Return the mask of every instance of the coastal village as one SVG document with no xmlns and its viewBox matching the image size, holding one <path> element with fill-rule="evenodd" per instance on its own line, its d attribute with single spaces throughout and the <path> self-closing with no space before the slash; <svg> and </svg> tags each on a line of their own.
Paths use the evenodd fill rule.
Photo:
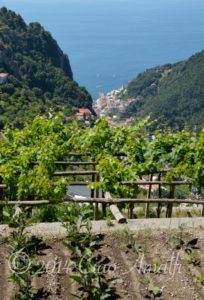
<svg viewBox="0 0 204 300">
<path fill-rule="evenodd" d="M 120 122 L 124 122 L 128 125 L 130 125 L 134 123 L 134 118 L 125 119 L 125 120 L 121 118 L 122 113 L 126 110 L 130 103 L 134 101 L 134 99 L 125 99 L 124 101 L 124 95 L 126 94 L 126 90 L 122 86 L 120 89 L 114 90 L 110 92 L 105 95 L 101 93 L 100 95 L 99 93 L 99 97 L 93 104 L 93 108 L 96 113 L 97 117 L 102 117 L 107 116 L 109 120 L 110 125 L 114 125 L 116 123 Z"/>
<path fill-rule="evenodd" d="M 108 117 L 109 124 L 113 126 L 120 122 L 126 123 L 128 125 L 134 124 L 135 120 L 133 117 L 125 119 L 121 118 L 122 114 L 131 102 L 136 100 L 131 98 L 129 99 L 123 98 L 126 93 L 126 89 L 122 87 L 116 90 L 113 90 L 106 95 L 100 92 L 98 99 L 93 102 L 93 109 L 97 115 L 95 115 L 87 108 L 81 108 L 76 112 L 74 117 L 80 121 L 83 121 L 85 124 L 90 125 L 90 123 L 96 119 L 104 116 Z M 0 73 L 0 84 L 5 84 L 8 79 L 8 73 Z"/>
<path fill-rule="evenodd" d="M 96 99 L 93 103 L 93 108 L 96 114 L 96 116 L 93 115 L 89 109 L 85 108 L 81 108 L 75 115 L 76 118 L 81 121 L 85 121 L 83 122 L 88 125 L 91 121 L 97 118 L 103 117 L 107 116 L 110 126 L 114 126 L 119 123 L 125 123 L 126 125 L 130 125 L 134 124 L 135 120 L 133 117 L 124 119 L 121 116 L 131 102 L 135 101 L 136 100 L 131 98 L 129 99 L 124 98 L 125 93 L 126 95 L 126 91 L 127 90 L 122 87 L 120 89 L 114 90 L 106 94 L 100 93 L 98 99 Z"/>
<path fill-rule="evenodd" d="M 83 122 L 88 125 L 97 118 L 104 117 L 104 116 L 108 117 L 109 123 L 109 124 L 113 126 L 120 122 L 126 123 L 128 125 L 132 125 L 135 121 L 133 117 L 127 119 L 123 119 L 121 118 L 121 114 L 123 113 L 130 103 L 134 101 L 134 99 L 125 99 L 125 101 L 123 96 L 126 94 L 126 90 L 122 87 L 116 90 L 113 90 L 106 95 L 102 93 L 100 93 L 98 99 L 96 99 L 93 103 L 93 110 L 95 111 L 96 115 L 95 115 L 87 108 L 80 108 L 75 114 L 75 118 Z M 10 74 L 4 73 L 0 73 L 0 84 L 4 84 L 7 82 L 8 76 Z"/>
</svg>

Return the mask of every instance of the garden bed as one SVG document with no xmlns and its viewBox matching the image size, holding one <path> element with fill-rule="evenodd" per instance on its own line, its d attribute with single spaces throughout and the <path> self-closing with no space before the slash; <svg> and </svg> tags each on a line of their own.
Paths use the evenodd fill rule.
<svg viewBox="0 0 204 300">
<path fill-rule="evenodd" d="M 134 233 L 124 226 L 124 229 L 100 236 L 101 240 L 100 246 L 95 252 L 96 262 L 100 268 L 105 267 L 107 278 L 117 278 L 109 284 L 113 292 L 111 299 L 174 299 L 203 299 L 204 295 L 204 237 L 202 228 L 189 230 L 181 226 L 176 230 L 157 230 L 156 232 L 150 229 L 139 231 Z M 70 263 L 70 255 L 61 238 L 51 237 L 38 241 L 38 254 L 36 262 L 40 263 L 39 268 L 35 271 L 42 274 L 34 277 L 33 285 L 37 290 L 39 299 L 67 299 L 69 300 L 76 299 L 72 294 L 80 295 L 81 290 L 77 283 L 72 281 L 69 277 L 74 270 Z M 9 255 L 7 238 L 1 236 L 0 241 L 0 299 L 5 300 L 9 300 L 13 298 L 16 292 L 16 287 L 8 279 L 15 261 L 8 262 L 7 258 Z M 188 243 L 194 239 L 194 246 Z"/>
</svg>

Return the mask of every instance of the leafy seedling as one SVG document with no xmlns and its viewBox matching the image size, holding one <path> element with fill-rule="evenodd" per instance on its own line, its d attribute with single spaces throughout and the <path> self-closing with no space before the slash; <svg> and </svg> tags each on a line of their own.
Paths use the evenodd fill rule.
<svg viewBox="0 0 204 300">
<path fill-rule="evenodd" d="M 202 284 L 200 285 L 204 285 L 204 274 L 199 274 L 198 276 L 197 274 L 197 280 Z"/>
<path fill-rule="evenodd" d="M 192 252 L 192 249 L 198 249 L 197 245 L 198 241 L 198 238 L 194 238 L 196 239 L 193 239 L 186 243 L 185 247 L 185 251 L 188 252 Z"/>
<path fill-rule="evenodd" d="M 132 246 L 131 244 L 131 248 L 134 253 L 138 254 L 138 255 L 143 253 L 143 250 L 141 246 L 136 244 L 135 242 Z"/>
<path fill-rule="evenodd" d="M 107 218 L 106 222 L 108 227 L 113 227 L 114 225 L 114 224 L 111 218 Z"/>
<path fill-rule="evenodd" d="M 186 228 L 186 224 L 183 224 L 179 225 L 179 227 L 180 230 L 177 235 L 176 239 L 178 242 L 175 247 L 175 249 L 179 250 L 183 247 L 186 252 L 192 252 L 192 249 L 198 249 L 197 245 L 198 241 L 198 238 L 195 238 L 189 241 L 186 241 L 184 238 L 184 229 Z"/>
<path fill-rule="evenodd" d="M 192 264 L 192 265 L 197 267 L 201 267 L 201 262 L 200 258 L 197 257 L 193 251 L 189 251 L 191 252 L 187 252 L 187 262 L 188 264 Z"/>
<path fill-rule="evenodd" d="M 162 292 L 161 288 L 155 285 L 151 282 L 148 287 L 148 291 L 146 297 L 150 299 L 154 299 L 159 298 L 162 296 Z"/>
</svg>

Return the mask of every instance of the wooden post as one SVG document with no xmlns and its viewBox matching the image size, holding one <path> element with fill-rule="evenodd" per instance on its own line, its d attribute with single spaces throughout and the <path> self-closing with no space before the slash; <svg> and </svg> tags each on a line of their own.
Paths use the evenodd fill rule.
<svg viewBox="0 0 204 300">
<path fill-rule="evenodd" d="M 167 207 L 166 216 L 167 218 L 171 218 L 172 216 L 173 207 L 173 203 L 168 203 Z M 175 185 L 173 184 L 171 185 L 170 186 L 170 190 L 169 199 L 174 199 L 175 189 Z"/>
<path fill-rule="evenodd" d="M 96 220 L 98 220 L 98 205 L 100 204 L 96 203 L 95 203 L 94 218 Z M 99 188 L 97 188 L 95 192 L 96 192 L 96 197 L 98 200 L 99 196 Z M 96 181 L 99 182 L 100 181 L 100 177 L 98 173 L 96 176 Z"/>
<path fill-rule="evenodd" d="M 94 198 L 95 196 L 95 189 L 91 189 L 91 198 Z M 92 174 L 92 183 L 95 182 L 95 174 Z M 93 171 L 95 171 L 96 167 L 95 169 L 95 165 L 93 165 Z"/>
<path fill-rule="evenodd" d="M 105 218 L 107 214 L 106 213 L 106 203 L 102 203 L 102 207 L 103 215 Z M 102 198 L 105 198 L 105 194 L 103 189 L 102 192 Z"/>
<path fill-rule="evenodd" d="M 95 189 L 91 189 L 91 196 L 90 194 L 91 198 L 93 198 L 95 197 Z M 91 179 L 92 183 L 95 182 L 95 174 L 92 175 L 92 181 Z"/>
<path fill-rule="evenodd" d="M 150 203 L 148 203 L 146 204 L 146 208 L 145 217 L 148 218 L 149 217 L 149 213 Z M 149 184 L 148 194 L 147 198 L 148 197 L 149 200 L 151 197 L 152 184 Z M 149 180 L 150 181 L 152 181 L 153 175 L 154 174 L 151 174 Z"/>
<path fill-rule="evenodd" d="M 157 212 L 157 216 L 159 219 L 161 215 L 161 211 L 162 205 L 161 203 L 158 203 Z M 160 200 L 162 196 L 162 194 L 161 183 L 159 183 L 159 190 L 158 191 L 159 195 L 158 196 Z M 161 173 L 159 173 L 158 180 L 161 181 Z"/>
<path fill-rule="evenodd" d="M 130 219 L 133 219 L 133 215 L 134 205 L 135 204 L 131 203 L 129 205 L 129 215 Z"/>
<path fill-rule="evenodd" d="M 203 204 L 202 215 L 204 218 L 204 206 Z"/>
<path fill-rule="evenodd" d="M 0 206 L 0 225 L 1 223 L 2 221 L 3 223 L 3 206 Z M 3 200 L 3 188 L 0 188 L 0 200 Z"/>
</svg>

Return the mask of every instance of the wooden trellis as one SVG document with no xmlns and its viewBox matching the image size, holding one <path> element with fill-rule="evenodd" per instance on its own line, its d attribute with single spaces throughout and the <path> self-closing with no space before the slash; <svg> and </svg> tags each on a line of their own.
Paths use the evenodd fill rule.
<svg viewBox="0 0 204 300">
<path fill-rule="evenodd" d="M 105 196 L 105 191 L 102 191 L 102 197 L 100 198 L 99 189 L 92 189 L 90 192 L 90 197 L 85 197 L 77 199 L 68 195 L 64 197 L 61 202 L 57 202 L 54 200 L 17 201 L 4 201 L 4 189 L 6 189 L 6 184 L 0 184 L 0 222 L 2 219 L 3 207 L 17 204 L 21 206 L 30 206 L 51 205 L 68 202 L 87 203 L 94 205 L 94 219 L 98 220 L 99 204 L 102 204 L 102 210 L 104 215 L 106 215 L 106 207 L 115 204 L 129 204 L 129 217 L 132 218 L 134 217 L 133 213 L 135 204 L 146 204 L 146 212 L 145 214 L 147 218 L 149 217 L 150 205 L 154 203 L 157 204 L 157 217 L 161 217 L 161 209 L 163 204 L 167 204 L 166 215 L 167 219 L 172 217 L 173 205 L 185 203 L 186 204 L 191 204 L 204 205 L 204 199 L 199 200 L 179 199 L 175 199 L 175 194 L 176 186 L 183 185 L 190 185 L 185 181 L 179 181 L 165 182 L 161 181 L 161 176 L 163 171 L 158 174 L 158 180 L 153 182 L 153 174 L 149 174 L 149 181 L 124 181 L 120 182 L 121 185 L 134 186 L 147 186 L 147 199 L 128 199 L 114 198 Z M 54 176 L 69 176 L 75 178 L 79 176 L 85 177 L 90 176 L 92 180 L 88 181 L 77 181 L 76 179 L 70 182 L 70 186 L 88 186 L 92 182 L 100 182 L 100 175 L 96 168 L 97 162 L 87 161 L 56 161 L 55 164 L 59 166 L 88 166 L 92 167 L 91 170 L 60 171 L 55 171 Z M 169 186 L 169 198 L 162 198 L 162 186 Z M 158 186 L 158 198 L 152 198 L 152 188 L 155 184 Z M 66 156 L 83 157 L 83 155 L 71 153 Z M 204 208 L 202 211 L 202 216 L 204 216 Z M 114 214 L 114 209 L 110 211 Z"/>
</svg>

